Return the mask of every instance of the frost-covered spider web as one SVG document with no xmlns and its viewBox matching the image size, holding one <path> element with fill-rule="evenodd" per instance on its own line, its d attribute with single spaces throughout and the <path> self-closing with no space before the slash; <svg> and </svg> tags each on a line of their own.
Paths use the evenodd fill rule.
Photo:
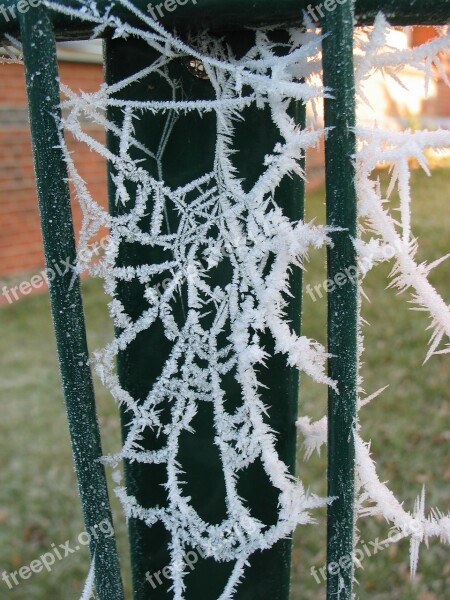
<svg viewBox="0 0 450 600">
<path fill-rule="evenodd" d="M 186 548 L 199 548 L 206 557 L 234 565 L 219 600 L 232 599 L 250 557 L 289 536 L 297 526 L 311 521 L 310 510 L 329 502 L 307 492 L 299 479 L 292 477 L 276 450 L 277 433 L 269 427 L 262 398 L 260 373 L 269 355 L 261 339 L 269 333 L 275 353 L 284 355 L 287 363 L 321 384 L 335 386 L 325 375 L 326 351 L 317 341 L 297 335 L 286 315 L 290 270 L 303 266 L 309 252 L 328 243 L 327 228 L 287 218 L 274 193 L 289 176 L 306 177 L 300 165 L 307 148 L 314 147 L 325 133 L 318 120 L 302 130 L 290 115 L 293 102 L 311 103 L 316 114 L 327 91 L 321 85 L 321 32 L 311 25 L 289 31 L 284 44 L 274 42 L 268 29 L 256 30 L 253 48 L 238 56 L 223 42 L 205 32 L 184 40 L 172 35 L 126 0 L 119 0 L 136 18 L 131 25 L 115 17 L 108 6 L 99 10 L 95 3 L 81 2 L 77 10 L 48 1 L 52 9 L 93 22 L 97 36 L 107 28 L 117 37 L 142 39 L 156 56 L 153 63 L 115 85 L 102 85 L 97 92 L 78 94 L 63 85 L 61 142 L 70 175 L 83 211 L 78 269 L 103 278 L 117 337 L 94 356 L 95 369 L 116 400 L 130 415 L 128 433 L 121 451 L 103 460 L 115 466 L 122 460 L 165 466 L 166 505 L 142 506 L 120 483 L 116 489 L 127 516 L 144 521 L 150 527 L 161 522 L 170 536 L 171 573 L 173 598 L 184 598 L 186 567 L 183 557 Z M 371 232 L 371 241 L 354 240 L 365 271 L 386 258 L 387 246 L 395 251 L 392 283 L 402 290 L 412 290 L 412 300 L 431 314 L 432 336 L 428 357 L 439 350 L 442 339 L 450 334 L 449 307 L 427 280 L 431 266 L 415 263 L 416 244 L 411 232 L 409 166 L 411 155 L 427 170 L 425 149 L 450 146 L 449 131 L 391 132 L 375 127 L 359 127 L 356 159 L 360 225 Z M 183 432 L 194 432 L 192 424 L 201 401 L 213 406 L 214 442 L 219 450 L 225 485 L 226 518 L 220 524 L 204 521 L 183 489 L 186 477 L 179 445 Z M 435 535 L 450 543 L 450 518 L 436 510 L 426 517 L 423 496 L 412 514 L 407 512 L 379 478 L 359 428 L 356 435 L 358 490 L 356 501 L 359 516 L 381 513 L 411 539 L 411 567 L 416 570 L 419 543 Z M 432 78 L 435 66 L 443 73 L 438 54 L 449 49 L 448 32 L 414 51 L 397 51 L 386 45 L 387 24 L 381 15 L 372 29 L 361 32 L 356 41 L 355 66 L 360 103 L 365 101 L 364 83 L 376 69 L 396 78 L 400 65 L 412 64 Z M 162 160 L 178 117 L 189 114 L 215 115 L 216 137 L 212 169 L 193 180 L 174 187 L 167 182 Z M 157 380 L 145 399 L 135 398 L 120 385 L 115 359 L 143 332 L 159 324 L 172 348 Z M 250 189 L 241 181 L 233 163 L 236 124 L 251 105 L 269 111 L 280 139 L 262 160 L 260 175 Z M 67 131 L 109 162 L 118 213 L 108 214 L 90 193 L 62 136 Z M 257 519 L 238 492 L 239 475 L 258 459 L 278 496 L 278 519 L 270 526 Z M 172 62 L 184 57 L 194 62 L 210 80 L 214 98 L 194 101 L 185 98 L 169 75 Z M 158 75 L 172 91 L 167 100 L 121 99 L 120 92 L 150 74 Z M 373 173 L 380 161 L 394 165 L 392 187 L 397 185 L 401 196 L 401 222 L 391 216 Z M 134 130 L 141 114 L 159 115 L 165 123 L 157 151 L 151 151 L 138 140 Z M 119 267 L 122 249 L 132 243 L 161 250 L 162 262 Z M 135 281 L 143 286 L 146 308 L 139 316 L 128 314 L 118 292 L 122 284 Z M 326 441 L 326 418 L 315 424 L 304 416 L 298 421 L 309 453 Z M 109 244 L 102 260 L 93 261 L 88 246 L 103 226 L 109 229 Z M 95 140 L 83 126 L 86 121 L 101 125 L 116 142 L 117 153 Z M 230 411 L 222 382 L 231 375 L 240 387 L 240 405 Z M 231 275 L 223 286 L 210 277 L 216 267 L 226 261 Z M 144 450 L 140 441 L 150 431 L 160 440 L 156 450 Z M 123 115 L 120 125 L 109 117 L 112 108 Z M 169 227 L 169 214 L 178 214 L 176 228 Z M 142 167 L 143 157 L 152 160 L 153 169 Z M 183 302 L 184 320 L 177 318 L 179 303 Z M 162 293 L 158 285 L 164 277 L 169 280 Z"/>
<path fill-rule="evenodd" d="M 393 262 L 389 286 L 410 294 L 408 300 L 416 310 L 426 311 L 430 318 L 431 339 L 425 360 L 431 359 L 434 354 L 449 353 L 448 338 L 450 334 L 450 306 L 431 284 L 428 278 L 430 272 L 450 256 L 446 255 L 430 264 L 416 262 L 418 243 L 412 232 L 411 223 L 411 169 L 414 160 L 430 176 L 428 160 L 430 152 L 448 151 L 450 144 L 450 131 L 442 129 L 412 129 L 399 127 L 395 130 L 382 128 L 375 117 L 372 124 L 360 123 L 357 128 L 358 149 L 356 155 L 356 187 L 358 199 L 359 237 L 355 242 L 359 260 L 359 268 L 362 287 L 366 273 L 383 262 Z M 383 547 L 405 538 L 410 538 L 410 566 L 412 575 L 416 574 L 420 544 L 436 536 L 445 544 L 450 544 L 450 513 L 445 514 L 439 508 L 431 508 L 427 515 L 425 508 L 425 488 L 417 499 L 412 512 L 406 510 L 385 483 L 381 482 L 370 454 L 370 444 L 363 440 L 361 426 L 358 422 L 355 435 L 357 484 L 356 507 L 356 519 L 375 515 L 383 517 L 398 531 L 398 535 L 383 541 Z M 441 60 L 450 54 L 450 37 L 448 27 L 439 28 L 439 36 L 413 49 L 397 49 L 388 43 L 390 27 L 381 13 L 372 27 L 358 32 L 355 38 L 355 75 L 358 106 L 370 104 L 366 86 L 374 75 L 381 74 L 389 81 L 407 87 L 402 80 L 402 70 L 407 67 L 424 76 L 425 97 L 432 79 L 440 78 L 450 86 L 447 74 Z M 306 458 L 327 442 L 327 417 L 313 423 L 308 417 L 301 417 L 298 422 L 299 429 L 305 435 Z M 384 193 L 376 172 L 380 165 L 390 167 L 391 178 L 388 190 Z M 358 411 L 380 395 L 386 388 L 382 388 L 367 398 L 363 398 L 361 376 Z M 395 188 L 401 201 L 398 207 L 388 202 Z M 360 360 L 364 349 L 362 332 L 364 321 L 360 314 Z M 361 291 L 360 306 L 365 298 Z"/>
</svg>

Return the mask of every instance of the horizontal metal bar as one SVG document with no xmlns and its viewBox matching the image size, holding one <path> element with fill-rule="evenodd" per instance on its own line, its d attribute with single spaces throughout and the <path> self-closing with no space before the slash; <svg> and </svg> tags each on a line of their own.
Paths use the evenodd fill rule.
<svg viewBox="0 0 450 600">
<path fill-rule="evenodd" d="M 155 17 L 163 24 L 169 27 L 176 26 L 179 30 L 194 25 L 200 27 L 208 27 L 215 30 L 234 30 L 250 26 L 256 26 L 280 23 L 293 25 L 301 22 L 304 12 L 308 12 L 313 20 L 321 21 L 322 17 L 335 11 L 339 5 L 353 0 L 134 0 L 134 4 L 144 13 Z M 355 14 L 356 24 L 363 25 L 371 24 L 379 11 L 383 12 L 392 25 L 408 25 L 421 24 L 426 25 L 443 24 L 450 20 L 450 0 L 436 0 L 432 2 L 428 0 L 355 0 Z M 3 0 L 0 4 L 0 33 L 18 34 L 18 13 L 27 11 L 40 4 L 43 0 Z M 53 20 L 56 36 L 60 40 L 86 39 L 92 33 L 92 26 L 88 22 L 54 13 Z M 111 13 L 130 23 L 137 23 L 137 18 L 117 2 L 113 3 L 114 7 Z M 96 5 L 101 14 L 111 4 L 111 0 L 99 0 Z M 60 0 L 67 6 L 75 7 L 80 5 L 74 0 Z"/>
</svg>

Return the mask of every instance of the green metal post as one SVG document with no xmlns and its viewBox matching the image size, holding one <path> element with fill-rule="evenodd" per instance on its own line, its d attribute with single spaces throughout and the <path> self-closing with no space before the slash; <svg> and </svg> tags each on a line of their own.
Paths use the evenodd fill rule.
<svg viewBox="0 0 450 600">
<path fill-rule="evenodd" d="M 123 594 L 117 553 L 114 536 L 107 537 L 101 533 L 101 523 L 112 523 L 104 467 L 97 461 L 102 455 L 86 338 L 79 279 L 70 268 L 66 273 L 49 282 L 51 306 L 62 382 L 86 531 L 90 534 L 90 553 L 95 559 L 95 581 L 99 600 L 123 600 Z M 75 265 L 76 253 L 66 169 L 59 145 L 58 132 L 55 116 L 59 110 L 59 81 L 54 38 L 51 22 L 45 9 L 40 7 L 21 15 L 21 31 L 34 159 L 42 231 L 47 268 L 54 269 L 55 265 L 65 268 L 66 264 Z"/>
<path fill-rule="evenodd" d="M 194 435 L 183 441 L 183 466 L 187 472 L 185 489 L 202 517 L 214 524 L 226 517 L 225 492 L 221 465 L 214 443 L 211 402 L 199 402 Z M 216 137 L 215 115 L 211 113 L 200 116 L 194 113 L 179 117 L 167 142 L 162 162 L 165 183 L 174 189 L 212 170 Z M 263 401 L 269 408 L 269 425 L 279 433 L 278 453 L 294 473 L 295 466 L 297 401 L 298 397 L 298 372 L 286 366 L 284 358 L 276 356 L 269 363 L 261 382 L 271 389 L 263 393 Z M 168 536 L 161 524 L 149 528 L 142 521 L 130 519 L 130 541 L 133 569 L 133 587 L 135 600 L 166 600 L 171 597 L 169 591 L 170 581 L 163 579 L 163 585 L 152 585 L 149 576 L 159 572 L 169 563 Z M 150 330 L 139 335 L 119 357 L 119 374 L 122 386 L 136 398 L 144 399 L 159 375 L 172 346 L 165 337 L 161 326 L 155 324 Z M 237 600 L 288 600 L 289 589 L 291 540 L 280 542 L 270 550 L 253 555 L 236 594 Z M 236 164 L 247 187 L 257 179 L 265 153 L 278 139 L 269 111 L 254 108 L 244 111 L 244 122 L 237 125 L 236 137 L 239 156 Z M 112 84 L 151 64 L 156 56 L 144 43 L 129 39 L 125 42 L 121 40 L 107 40 L 106 45 L 106 82 Z M 267 523 L 273 523 L 277 515 L 277 497 L 259 463 L 251 466 L 240 479 L 239 494 L 247 499 L 253 515 Z M 126 479 L 128 488 L 143 506 L 164 505 L 166 470 L 159 465 L 144 465 L 136 463 L 126 463 Z M 223 590 L 233 565 L 199 559 L 187 580 L 186 599 L 217 598 Z M 177 82 L 184 99 L 214 98 L 211 83 L 195 77 L 187 70 L 180 59 L 170 65 L 170 78 Z M 153 74 L 119 92 L 122 99 L 169 99 L 173 93 L 159 76 Z M 144 114 L 134 121 L 135 137 L 153 152 L 157 150 L 168 116 Z M 303 218 L 303 182 L 298 178 L 285 182 L 278 192 L 285 214 L 295 220 Z M 119 265 L 159 262 L 169 256 L 153 248 L 128 244 L 120 254 Z M 136 318 L 145 308 L 142 284 L 130 282 L 120 286 L 119 296 L 129 314 Z M 300 297 L 301 269 L 294 269 L 291 280 L 296 292 L 289 309 L 294 328 L 300 330 Z M 231 377 L 226 386 L 227 401 L 231 408 L 240 403 L 240 388 Z M 252 34 L 229 36 L 230 45 L 251 44 Z M 115 214 L 130 207 L 117 207 L 114 202 L 114 186 L 110 180 L 111 211 Z M 109 116 L 119 127 L 124 119 L 121 110 L 111 110 Z M 228 283 L 230 274 L 225 267 L 217 276 L 216 285 Z M 154 434 L 149 433 L 141 443 L 146 448 L 152 448 L 156 442 Z M 118 140 L 111 133 L 107 144 L 115 154 L 118 149 Z M 143 165 L 156 177 L 157 171 L 153 160 L 147 158 Z M 171 231 L 177 228 L 177 215 L 169 211 Z M 296 116 L 302 124 L 305 116 L 303 107 L 296 107 Z M 185 319 L 181 301 L 176 319 Z M 269 351 L 273 342 L 268 338 L 263 343 Z M 124 413 L 123 420 L 126 435 L 128 418 Z"/>
<path fill-rule="evenodd" d="M 338 274 L 347 275 L 345 285 L 336 285 L 328 297 L 328 349 L 332 357 L 329 361 L 329 375 L 337 384 L 337 390 L 329 389 L 328 424 L 328 495 L 336 498 L 328 510 L 327 557 L 328 568 L 327 575 L 328 600 L 350 600 L 352 595 L 352 564 L 354 517 L 354 471 L 355 467 L 354 434 L 356 415 L 357 387 L 357 305 L 358 299 L 355 250 L 351 239 L 356 239 L 356 200 L 353 159 L 355 152 L 355 92 L 353 62 L 353 32 L 354 28 L 353 1 L 340 5 L 324 19 L 323 66 L 325 87 L 330 88 L 334 98 L 325 101 L 325 126 L 330 128 L 326 140 L 326 174 L 327 220 L 329 226 L 342 228 L 332 234 L 333 247 L 328 249 L 328 279 L 333 282 Z"/>
</svg>

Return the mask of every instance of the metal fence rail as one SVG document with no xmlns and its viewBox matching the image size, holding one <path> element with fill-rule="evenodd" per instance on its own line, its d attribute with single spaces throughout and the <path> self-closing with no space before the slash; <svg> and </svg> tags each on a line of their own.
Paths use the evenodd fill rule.
<svg viewBox="0 0 450 600">
<path fill-rule="evenodd" d="M 45 9 L 40 7 L 27 14 L 21 15 L 21 31 L 35 171 L 45 255 L 47 266 L 69 258 L 72 266 L 77 261 L 66 167 L 60 152 L 57 126 L 53 115 L 59 111 L 59 83 L 55 44 L 52 26 Z M 49 286 L 52 314 L 59 358 L 60 370 L 68 418 L 74 458 L 86 530 L 91 531 L 104 521 L 112 522 L 104 467 L 98 460 L 102 454 L 88 350 L 79 278 L 70 269 L 67 274 L 55 279 Z M 96 585 L 100 598 L 123 598 L 122 586 L 115 539 L 102 536 L 98 539 L 93 535 L 90 542 L 91 558 L 95 559 Z"/>
<path fill-rule="evenodd" d="M 329 278 L 356 266 L 356 257 L 351 237 L 356 235 L 356 199 L 352 158 L 355 152 L 355 110 L 353 68 L 353 31 L 355 24 L 370 24 L 381 9 L 393 25 L 441 24 L 450 19 L 450 0 L 360 0 L 355 3 L 340 0 L 332 10 L 324 13 L 323 26 L 327 35 L 323 48 L 324 81 L 334 92 L 334 98 L 325 101 L 325 125 L 333 128 L 326 141 L 327 224 L 345 229 L 333 234 L 334 247 L 328 253 Z M 14 1 L 0 3 L 0 12 L 10 15 L 8 20 L 0 18 L 0 31 L 20 36 L 23 46 L 34 158 L 46 262 L 50 265 L 68 257 L 75 261 L 75 248 L 67 176 L 55 122 L 51 115 L 58 110 L 59 99 L 55 39 L 84 39 L 92 32 L 87 23 L 53 14 L 42 5 L 20 14 Z M 88 355 L 79 279 L 70 273 L 50 283 L 50 296 L 63 385 L 86 530 L 111 517 L 104 471 L 97 459 L 102 455 Z M 332 389 L 329 394 L 329 494 L 338 497 L 328 511 L 328 564 L 338 561 L 341 556 L 350 555 L 353 549 L 354 489 L 354 446 L 352 432 L 355 424 L 357 352 L 357 285 L 350 281 L 329 294 L 328 329 L 328 348 L 333 357 L 329 364 L 330 376 L 339 382 L 339 396 Z M 195 23 L 229 31 L 274 22 L 297 23 L 302 9 L 308 10 L 309 2 L 296 0 L 200 0 L 196 3 L 184 3 L 173 15 L 168 12 L 162 21 L 168 26 L 183 26 Z M 237 599 L 261 598 L 285 600 L 289 594 L 289 546 L 287 542 L 259 561 Z M 91 538 L 91 556 L 95 558 L 97 591 L 100 600 L 121 600 L 123 596 L 118 559 L 114 539 L 103 536 L 98 540 Z M 282 382 L 278 391 L 283 394 L 283 413 L 276 415 L 278 429 L 287 422 L 284 432 L 284 458 L 293 470 L 295 458 L 295 423 L 297 395 L 297 379 L 278 363 L 274 368 Z M 163 544 L 163 536 L 153 537 L 141 527 L 131 524 L 131 535 L 136 600 L 161 597 L 139 584 L 146 570 L 153 566 L 147 555 L 154 543 Z M 119 370 L 123 385 L 133 386 L 138 393 L 148 388 L 156 373 L 130 378 L 130 369 L 144 359 L 151 360 L 154 349 L 147 343 L 138 345 L 119 358 Z M 107 79 L 112 82 L 123 77 L 136 49 L 132 42 L 110 41 L 106 44 Z M 352 568 L 328 577 L 328 600 L 350 600 L 352 589 Z M 297 219 L 303 215 L 303 183 L 297 182 L 284 191 L 284 205 L 292 218 Z M 138 466 L 127 468 L 128 483 L 140 495 L 154 494 L 152 484 L 144 483 Z M 178 132 L 181 138 L 190 139 L 194 158 L 199 157 L 199 146 L 211 144 L 210 138 L 198 139 L 194 125 Z M 296 295 L 290 310 L 298 329 L 300 325 L 301 280 L 295 279 Z M 192 98 L 205 92 L 201 82 L 191 87 Z M 148 0 L 137 0 L 136 5 L 146 12 Z M 132 20 L 122 7 L 116 7 L 117 14 Z M 260 485 L 256 475 L 247 482 L 250 487 Z M 303 107 L 298 107 L 299 123 L 304 119 Z M 135 300 L 124 293 L 123 301 L 132 304 Z M 317 15 L 322 3 L 312 2 Z M 100 9 L 110 3 L 103 0 L 97 3 Z M 199 587 L 192 598 L 202 598 Z"/>
<path fill-rule="evenodd" d="M 353 16 L 351 4 L 347 3 L 338 7 L 334 13 L 328 13 L 322 26 L 326 37 L 323 42 L 323 59 L 324 85 L 333 90 L 333 98 L 325 100 L 324 113 L 325 126 L 331 128 L 327 136 L 325 148 L 326 166 L 326 191 L 327 225 L 342 229 L 331 234 L 333 246 L 328 248 L 328 279 L 332 282 L 337 274 L 356 268 L 357 262 L 353 239 L 357 238 L 356 217 L 356 196 L 354 184 L 354 168 L 351 157 L 355 154 L 356 148 L 354 128 L 355 124 L 355 91 L 353 61 Z M 327 564 L 339 563 L 341 557 L 353 555 L 355 451 L 353 433 L 356 421 L 357 383 L 357 313 L 358 292 L 356 280 L 350 278 L 344 285 L 328 293 L 328 351 L 333 356 L 329 360 L 329 376 L 338 383 L 338 391 L 329 388 L 328 415 L 328 496 L 338 498 L 328 507 L 327 553 Z M 338 572 L 329 569 L 327 575 L 328 598 L 351 599 L 353 571 L 351 565 L 346 565 Z"/>
<path fill-rule="evenodd" d="M 254 0 L 246 2 L 242 0 L 197 0 L 196 3 L 189 1 L 179 4 L 174 12 L 165 11 L 160 19 L 163 24 L 169 26 L 188 27 L 193 23 L 199 26 L 206 26 L 221 30 L 236 30 L 244 27 L 268 24 L 301 24 L 303 17 L 303 11 L 307 12 L 309 7 L 314 8 L 314 14 L 321 19 L 329 11 L 324 9 L 325 2 L 316 0 Z M 352 0 L 336 0 L 334 12 L 338 7 L 348 5 L 347 10 L 354 5 L 355 25 L 371 25 L 377 15 L 381 10 L 392 25 L 437 25 L 447 22 L 450 10 L 450 0 L 437 0 L 433 2 L 425 0 Z M 57 39 L 85 39 L 93 29 L 85 22 L 53 13 L 51 17 Z M 8 20 L 2 19 L 0 30 L 7 33 L 19 33 L 19 13 L 16 0 L 4 0 L 0 5 L 0 12 L 7 15 Z M 121 6 L 116 5 L 110 13 L 118 16 L 131 23 L 137 20 L 135 16 Z M 149 0 L 137 0 L 133 3 L 144 13 L 148 12 Z M 112 3 L 107 0 L 99 0 L 96 4 L 100 12 Z M 63 0 L 62 5 L 77 7 L 74 0 Z M 161 0 L 150 0 L 152 5 L 157 6 Z M 5 9 L 3 13 L 1 6 Z"/>
</svg>

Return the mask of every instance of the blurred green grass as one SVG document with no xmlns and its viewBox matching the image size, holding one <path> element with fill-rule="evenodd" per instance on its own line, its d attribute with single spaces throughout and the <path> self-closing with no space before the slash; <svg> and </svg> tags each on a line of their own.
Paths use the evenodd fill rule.
<svg viewBox="0 0 450 600">
<path fill-rule="evenodd" d="M 1 406 L 0 433 L 1 484 L 0 489 L 0 571 L 14 571 L 59 544 L 71 539 L 72 547 L 83 528 L 71 458 L 64 406 L 59 381 L 47 294 L 30 297 L 0 309 L 0 398 Z M 429 322 L 423 313 L 409 311 L 407 295 L 397 296 L 393 290 L 385 290 L 389 269 L 388 265 L 379 267 L 366 278 L 364 289 L 372 303 L 364 302 L 363 315 L 372 325 L 365 328 L 364 387 L 369 394 L 389 383 L 389 389 L 361 412 L 364 440 L 372 439 L 372 450 L 378 464 L 381 480 L 387 481 L 409 510 L 426 482 L 427 504 L 449 510 L 450 465 L 448 461 L 450 434 L 448 356 L 435 356 L 422 368 L 430 332 L 425 332 Z M 409 578 L 408 544 L 404 542 L 363 561 L 363 569 L 358 569 L 356 594 L 359 598 L 425 600 L 450 598 L 450 550 L 433 541 L 429 550 L 421 548 L 419 573 L 414 583 Z M 413 172 L 413 226 L 421 246 L 419 259 L 431 261 L 448 252 L 450 212 L 449 200 L 450 170 L 434 171 L 432 182 L 420 171 Z M 15 600 L 78 600 L 89 566 L 88 551 L 84 548 L 64 560 L 56 562 L 51 573 L 39 572 L 12 590 L 0 579 L 0 597 Z M 316 514 L 320 526 L 300 526 L 295 534 L 292 591 L 292 600 L 315 600 L 325 597 L 325 586 L 317 584 L 310 571 L 313 566 L 319 569 L 325 562 L 325 521 L 323 511 Z M 99 281 L 87 280 L 83 283 L 90 349 L 100 348 L 112 337 L 112 329 Z M 117 409 L 105 391 L 97 385 L 97 397 L 105 452 L 115 451 L 120 443 Z M 312 491 L 325 495 L 326 455 L 314 456 L 305 464 L 299 444 L 299 474 Z M 321 341 L 326 341 L 325 300 L 314 302 L 305 294 L 304 305 L 304 333 Z M 326 390 L 304 378 L 301 384 L 300 413 L 320 418 L 326 411 Z M 325 279 L 325 253 L 315 252 L 308 264 L 304 282 L 316 285 Z M 320 190 L 307 196 L 307 218 L 324 222 L 324 192 Z M 361 538 L 367 542 L 383 537 L 390 529 L 382 522 L 371 520 L 360 524 Z M 431 278 L 446 300 L 450 300 L 450 263 L 443 263 Z M 114 501 L 121 554 L 127 556 L 125 523 Z"/>
<path fill-rule="evenodd" d="M 398 296 L 395 290 L 386 290 L 391 263 L 377 267 L 367 275 L 363 288 L 370 301 L 363 300 L 363 316 L 371 325 L 364 327 L 365 349 L 362 370 L 365 391 L 369 395 L 388 384 L 390 388 L 361 411 L 362 436 L 367 441 L 372 440 L 372 455 L 376 460 L 381 481 L 387 481 L 396 495 L 405 501 L 405 508 L 411 510 L 425 482 L 427 506 L 438 506 L 444 513 L 450 509 L 449 485 L 450 481 L 450 397 L 448 356 L 434 356 L 422 367 L 431 331 L 426 331 L 430 321 L 423 312 L 411 311 L 407 293 Z M 450 598 L 450 549 L 434 540 L 430 542 L 430 549 L 421 548 L 418 574 L 415 581 L 411 581 L 409 573 L 409 544 L 405 541 L 364 560 L 356 575 L 359 585 L 355 589 L 358 598 L 378 600 L 430 600 Z M 419 242 L 418 260 L 430 262 L 449 252 L 450 198 L 450 170 L 440 169 L 433 172 L 432 180 L 420 171 L 414 171 L 412 177 L 413 201 L 413 230 Z M 319 518 L 320 527 L 299 527 L 295 534 L 292 600 L 314 600 L 325 598 L 325 584 L 319 585 L 311 575 L 311 567 L 322 568 L 325 562 L 325 516 L 323 510 Z M 304 298 L 304 334 L 326 343 L 326 298 L 315 302 L 305 293 Z M 298 474 L 313 491 L 324 495 L 326 491 L 326 450 L 304 463 L 300 444 Z M 318 418 L 326 414 L 326 390 L 303 377 L 301 384 L 299 415 L 311 415 Z M 305 275 L 305 283 L 314 286 L 325 280 L 325 252 L 312 254 Z M 386 537 L 390 528 L 382 521 L 371 519 L 360 522 L 361 541 L 369 542 Z M 432 273 L 430 279 L 446 300 L 450 302 L 450 262 L 446 261 Z M 318 222 L 324 222 L 324 191 L 307 196 L 307 220 L 318 215 Z M 386 186 L 387 172 L 381 172 L 382 185 Z M 390 203 L 398 207 L 397 198 L 393 196 Z"/>
<path fill-rule="evenodd" d="M 0 449 L 1 471 L 0 504 L 0 571 L 11 572 L 52 550 L 51 544 L 60 545 L 69 540 L 71 549 L 77 545 L 77 536 L 84 530 L 71 454 L 68 429 L 58 371 L 55 344 L 52 330 L 48 294 L 29 297 L 0 309 L 0 349 L 2 358 L 0 370 L 0 399 L 2 410 L 0 422 Z M 0 597 L 15 600 L 69 600 L 79 598 L 89 569 L 88 551 L 86 546 L 60 561 L 56 561 L 50 573 L 43 571 L 34 575 L 9 591 L 5 582 L 0 580 Z M 101 348 L 113 337 L 113 330 L 106 306 L 106 298 L 98 281 L 85 280 L 83 286 L 89 349 Z M 98 411 L 105 453 L 117 451 L 120 446 L 120 434 L 118 410 L 109 395 L 95 379 Z M 125 523 L 113 493 L 111 493 L 120 548 L 126 565 L 128 556 Z"/>
</svg>

